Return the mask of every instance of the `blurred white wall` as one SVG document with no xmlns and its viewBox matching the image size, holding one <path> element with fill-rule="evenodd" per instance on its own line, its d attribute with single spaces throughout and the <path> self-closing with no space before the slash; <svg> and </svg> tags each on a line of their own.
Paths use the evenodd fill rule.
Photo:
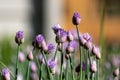
<svg viewBox="0 0 120 80">
<path fill-rule="evenodd" d="M 62 14 L 63 8 L 63 2 L 65 1 L 61 0 L 45 0 L 44 11 L 45 9 L 45 19 L 44 23 L 45 27 L 44 29 L 46 36 L 48 42 L 54 42 L 55 40 L 54 34 L 55 35 L 52 30 L 53 25 L 59 23 L 57 24 L 61 24 L 62 23 L 61 19 L 62 21 L 62 17 L 63 13 Z"/>
<path fill-rule="evenodd" d="M 16 31 L 20 30 L 24 30 L 24 31 L 26 34 L 27 36 L 31 31 L 31 26 L 30 21 L 29 17 L 30 19 L 30 14 L 28 14 L 32 12 L 32 10 L 31 1 L 29 0 L 0 0 L 0 37 L 2 37 L 6 35 L 10 35 L 14 34 L 15 36 Z"/>
</svg>

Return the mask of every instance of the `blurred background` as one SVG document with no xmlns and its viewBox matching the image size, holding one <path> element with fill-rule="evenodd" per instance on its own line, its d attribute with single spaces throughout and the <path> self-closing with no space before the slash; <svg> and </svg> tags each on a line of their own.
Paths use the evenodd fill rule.
<svg viewBox="0 0 120 80">
<path fill-rule="evenodd" d="M 0 61 L 1 59 L 4 63 L 8 65 L 10 60 L 11 62 L 15 58 L 11 57 L 14 54 L 16 54 L 16 46 L 17 46 L 14 41 L 14 37 L 16 33 L 16 31 L 21 30 L 23 30 L 25 33 L 25 40 L 26 44 L 29 43 L 30 46 L 33 39 L 34 39 L 35 35 L 40 33 L 41 34 L 45 35 L 46 38 L 48 42 L 54 42 L 54 34 L 52 31 L 51 27 L 55 24 L 57 23 L 61 25 L 61 27 L 65 28 L 66 30 L 75 29 L 74 25 L 72 23 L 72 16 L 75 11 L 78 11 L 80 14 L 82 18 L 82 20 L 79 26 L 79 30 L 83 33 L 88 32 L 93 38 L 94 43 L 98 45 L 100 45 L 100 28 L 101 10 L 101 6 L 102 0 L 74 0 L 76 1 L 68 0 L 0 0 Z M 110 56 L 106 58 L 109 59 L 107 60 L 112 60 L 111 55 L 115 54 L 114 55 L 115 60 L 117 55 L 118 62 L 115 64 L 120 64 L 120 57 L 118 56 L 120 52 L 120 0 L 104 0 L 105 4 L 105 13 L 104 28 L 105 46 L 106 50 L 105 54 L 110 54 Z M 107 63 L 107 68 L 111 65 L 112 65 L 117 61 L 113 62 L 111 61 L 111 63 Z M 22 50 L 25 52 L 27 52 L 27 50 Z M 27 47 L 25 44 L 24 46 Z"/>
</svg>

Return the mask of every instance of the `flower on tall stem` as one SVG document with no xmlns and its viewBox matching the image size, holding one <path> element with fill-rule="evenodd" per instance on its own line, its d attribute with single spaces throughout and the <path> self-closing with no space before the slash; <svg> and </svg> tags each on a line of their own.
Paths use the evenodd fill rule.
<svg viewBox="0 0 120 80">
<path fill-rule="evenodd" d="M 45 64 L 44 58 L 43 58 L 42 54 L 39 54 L 38 56 L 38 60 L 40 64 Z"/>
<path fill-rule="evenodd" d="M 78 25 L 81 21 L 81 17 L 78 12 L 74 12 L 72 19 L 72 23 L 75 25 Z"/>
<path fill-rule="evenodd" d="M 100 59 L 101 57 L 100 49 L 98 47 L 94 46 L 92 48 L 92 54 L 96 56 L 97 59 Z"/>
<path fill-rule="evenodd" d="M 19 31 L 17 32 L 16 33 L 15 38 L 15 42 L 19 45 L 23 43 L 24 41 L 24 35 L 23 31 Z"/>
<path fill-rule="evenodd" d="M 97 65 L 95 60 L 93 61 L 92 62 L 90 66 L 90 70 L 93 74 L 94 73 L 97 71 Z"/>
<path fill-rule="evenodd" d="M 56 63 L 55 63 L 54 59 L 49 59 L 47 65 L 48 63 L 48 65 L 50 69 L 52 74 L 55 74 L 55 67 Z"/>
<path fill-rule="evenodd" d="M 3 68 L 5 69 L 2 69 L 2 74 L 3 80 L 10 80 L 10 73 L 8 69 L 7 68 Z"/>
<path fill-rule="evenodd" d="M 35 73 L 36 71 L 37 73 L 37 67 L 36 63 L 32 61 L 30 64 L 30 70 Z"/>
<path fill-rule="evenodd" d="M 54 51 L 55 47 L 52 43 L 48 43 L 50 44 L 47 44 L 48 48 L 47 52 L 50 53 L 52 53 Z"/>
<path fill-rule="evenodd" d="M 30 61 L 33 60 L 34 56 L 33 58 L 33 54 L 31 50 L 27 55 L 27 59 Z"/>
</svg>

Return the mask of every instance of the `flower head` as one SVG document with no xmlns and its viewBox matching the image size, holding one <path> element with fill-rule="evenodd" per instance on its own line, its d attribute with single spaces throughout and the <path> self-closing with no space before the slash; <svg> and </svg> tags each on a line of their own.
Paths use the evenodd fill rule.
<svg viewBox="0 0 120 80">
<path fill-rule="evenodd" d="M 69 53 L 75 52 L 75 50 L 78 46 L 76 41 L 70 41 L 66 49 L 68 50 L 65 50 Z"/>
<path fill-rule="evenodd" d="M 2 69 L 2 76 L 4 80 L 10 80 L 10 73 L 8 69 L 7 68 L 3 68 L 5 69 Z"/>
<path fill-rule="evenodd" d="M 48 65 L 51 69 L 55 67 L 56 64 L 55 63 L 54 59 L 49 59 L 48 61 Z"/>
<path fill-rule="evenodd" d="M 21 44 L 24 42 L 24 35 L 23 31 L 18 31 L 16 34 L 15 38 L 15 42 L 20 45 Z"/>
<path fill-rule="evenodd" d="M 30 68 L 32 72 L 37 72 L 37 67 L 36 63 L 32 61 L 30 64 Z"/>
<path fill-rule="evenodd" d="M 100 49 L 98 47 L 94 46 L 92 48 L 92 54 L 97 56 L 95 57 L 98 59 L 102 58 L 101 57 Z"/>
<path fill-rule="evenodd" d="M 59 24 L 55 24 L 52 28 L 55 34 L 61 29 L 60 25 Z"/>
<path fill-rule="evenodd" d="M 83 38 L 87 41 L 88 41 L 92 42 L 92 38 L 88 33 L 84 33 L 83 36 Z"/>
<path fill-rule="evenodd" d="M 86 68 L 86 64 L 83 60 L 82 65 L 82 69 L 84 72 Z M 80 71 L 80 63 L 75 69 L 75 70 L 78 74 Z"/>
<path fill-rule="evenodd" d="M 33 54 L 31 50 L 27 55 L 27 59 L 31 61 L 32 59 L 33 61 L 34 56 L 33 58 Z"/>
<path fill-rule="evenodd" d="M 72 22 L 74 25 L 78 25 L 80 23 L 81 19 L 81 18 L 78 12 L 74 12 L 72 20 Z"/>
<path fill-rule="evenodd" d="M 48 47 L 48 53 L 52 53 L 54 51 L 55 47 L 52 43 L 51 43 L 47 45 Z"/>
<path fill-rule="evenodd" d="M 68 41 L 70 41 L 74 40 L 74 37 L 71 31 L 68 31 L 67 33 L 67 37 Z"/>
<path fill-rule="evenodd" d="M 20 52 L 19 52 L 18 56 L 18 60 L 21 62 L 24 62 L 25 61 L 25 57 L 24 53 Z"/>
<path fill-rule="evenodd" d="M 42 54 L 39 54 L 38 56 L 38 60 L 40 64 L 45 64 L 44 58 L 43 58 Z"/>
<path fill-rule="evenodd" d="M 58 30 L 58 32 L 56 34 L 56 42 L 58 43 L 62 43 L 66 42 L 67 38 L 67 32 L 63 29 L 62 29 Z"/>
<path fill-rule="evenodd" d="M 92 63 L 90 67 L 91 72 L 94 73 L 97 71 L 97 65 L 95 60 L 93 61 L 92 62 Z"/>
</svg>

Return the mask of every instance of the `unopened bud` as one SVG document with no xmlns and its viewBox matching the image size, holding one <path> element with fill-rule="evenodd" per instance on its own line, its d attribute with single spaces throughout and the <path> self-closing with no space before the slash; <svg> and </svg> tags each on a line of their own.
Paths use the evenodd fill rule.
<svg viewBox="0 0 120 80">
<path fill-rule="evenodd" d="M 5 67 L 2 71 L 2 74 L 3 80 L 10 80 L 10 74 L 8 69 L 6 68 Z"/>
<path fill-rule="evenodd" d="M 116 77 L 119 75 L 119 67 L 117 68 L 113 71 L 113 76 Z"/>
<path fill-rule="evenodd" d="M 90 68 L 91 72 L 94 73 L 97 71 L 97 66 L 96 61 L 93 61 Z"/>
<path fill-rule="evenodd" d="M 27 59 L 31 61 L 32 59 L 33 61 L 33 54 L 31 50 L 27 55 Z"/>
</svg>

